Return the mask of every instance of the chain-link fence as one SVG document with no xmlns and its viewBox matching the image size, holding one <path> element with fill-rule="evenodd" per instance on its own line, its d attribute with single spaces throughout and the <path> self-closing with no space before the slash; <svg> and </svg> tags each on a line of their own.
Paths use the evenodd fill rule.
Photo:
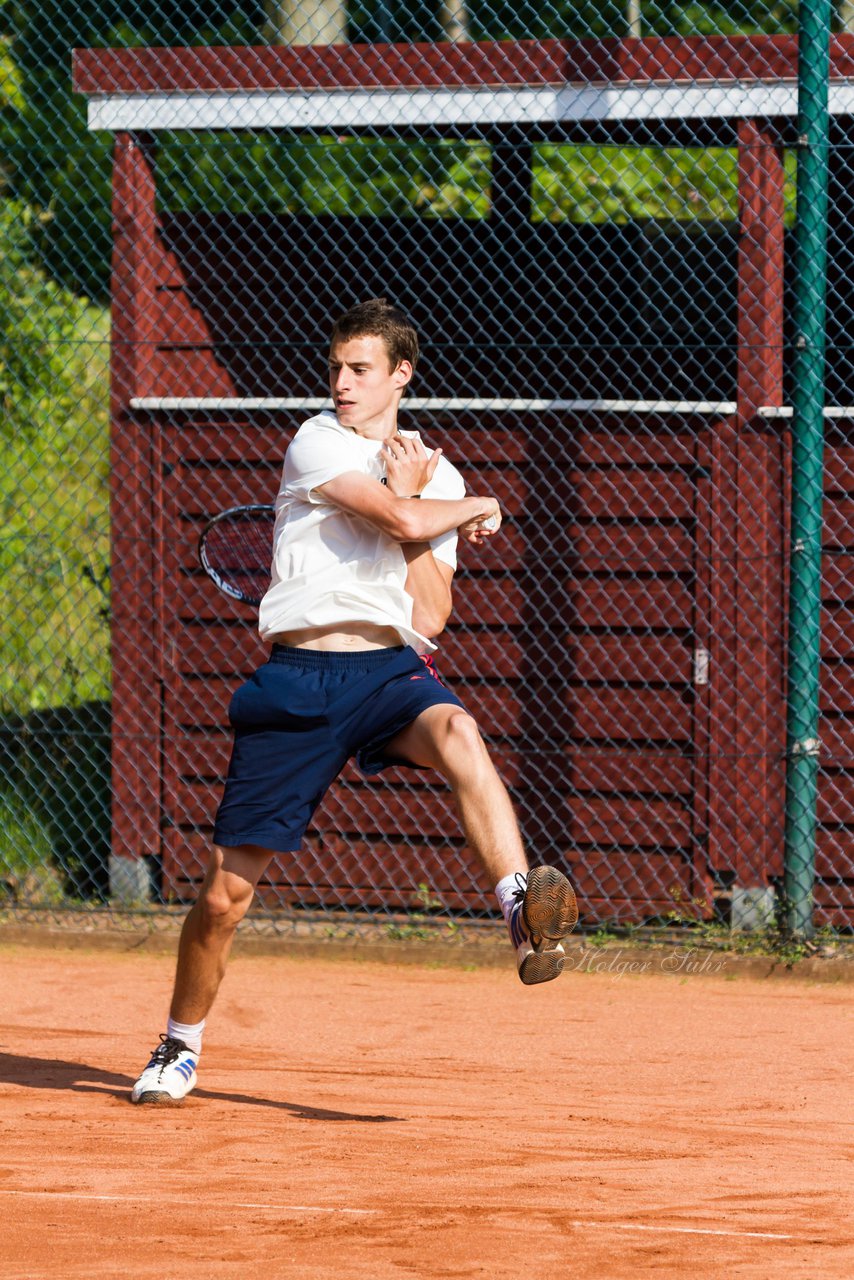
<svg viewBox="0 0 854 1280">
<path fill-rule="evenodd" d="M 801 924 L 849 929 L 854 921 L 854 628 L 854 362 L 851 357 L 850 134 L 854 106 L 854 5 L 830 8 L 829 150 L 798 109 L 798 6 L 791 1 L 723 4 L 338 3 L 167 6 L 97 3 L 71 9 L 49 2 L 7 10 L 0 64 L 4 528 L 0 548 L 4 588 L 0 877 L 8 903 L 53 909 L 182 904 L 195 894 L 229 753 L 228 696 L 263 657 L 252 608 L 222 596 L 197 565 L 198 533 L 223 508 L 275 500 L 284 451 L 296 427 L 323 404 L 330 320 L 356 300 L 388 295 L 412 317 L 423 339 L 422 363 L 402 418 L 461 468 L 471 491 L 495 493 L 508 516 L 499 540 L 463 552 L 437 666 L 476 716 L 513 796 L 533 857 L 564 867 L 577 884 L 585 926 L 720 920 L 737 928 L 768 924 L 794 892 Z M 278 859 L 258 898 L 277 923 L 441 915 L 488 920 L 494 905 L 442 785 L 397 770 L 372 783 L 350 768 L 321 805 L 303 849 Z M 798 359 L 822 360 L 824 273 L 807 296 L 793 250 L 804 221 L 804 156 L 829 160 L 830 199 L 803 254 L 827 238 L 826 394 L 799 369 Z M 818 548 L 820 576 L 804 589 L 803 559 Z M 797 646 L 820 623 L 812 660 Z M 807 419 L 813 454 L 797 453 Z M 820 487 L 804 490 L 811 457 Z M 814 522 L 801 537 L 804 501 Z"/>
</svg>

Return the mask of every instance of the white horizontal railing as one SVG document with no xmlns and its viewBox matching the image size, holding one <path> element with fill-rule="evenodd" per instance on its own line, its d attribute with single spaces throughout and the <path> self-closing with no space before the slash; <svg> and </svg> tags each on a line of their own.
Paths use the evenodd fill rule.
<svg viewBox="0 0 854 1280">
<path fill-rule="evenodd" d="M 729 415 L 737 412 L 737 403 L 733 401 L 636 400 L 622 399 L 574 399 L 427 397 L 409 397 L 400 404 L 403 410 L 432 411 L 515 412 L 582 411 L 625 413 L 694 413 L 702 415 Z M 144 412 L 185 410 L 190 411 L 256 411 L 319 410 L 332 408 L 332 401 L 327 397 L 153 397 L 131 397 L 130 409 Z M 792 406 L 762 406 L 758 411 L 759 416 L 770 419 L 793 417 Z M 823 416 L 829 419 L 854 417 L 854 406 L 831 406 L 823 408 Z"/>
<path fill-rule="evenodd" d="M 574 399 L 427 397 L 409 397 L 402 402 L 401 409 L 408 411 L 447 412 L 547 412 L 554 411 L 659 414 L 669 413 L 728 416 L 737 412 L 737 403 L 733 401 L 636 400 L 622 399 Z M 149 397 L 131 397 L 130 409 L 143 412 L 172 411 L 211 411 L 218 412 L 257 411 L 318 411 L 332 408 L 332 400 L 324 397 Z M 787 419 L 793 416 L 792 406 L 761 406 L 757 415 L 767 419 Z M 854 418 L 854 406 L 831 406 L 823 409 L 825 419 Z"/>
<path fill-rule="evenodd" d="M 779 418 L 792 418 L 794 409 L 790 406 L 763 406 L 758 411 L 760 416 L 770 419 Z M 854 417 L 854 407 L 836 406 L 823 408 L 823 416 L 828 419 L 836 419 Z"/>
<path fill-rule="evenodd" d="M 113 131 L 318 129 L 395 128 L 417 126 L 495 126 L 544 122 L 670 120 L 797 116 L 797 83 L 793 80 L 770 79 L 724 82 L 563 84 L 555 85 L 388 87 L 357 89 L 191 91 L 106 93 L 89 97 L 88 129 Z M 854 83 L 848 79 L 833 79 L 829 86 L 829 109 L 832 116 L 854 114 Z"/>
<path fill-rule="evenodd" d="M 408 411 L 505 412 L 545 412 L 549 411 L 721 415 L 733 415 L 737 407 L 733 401 L 693 401 L 671 400 L 491 398 L 439 397 L 408 397 L 401 404 L 401 409 Z M 332 409 L 332 402 L 329 398 L 315 397 L 155 397 L 131 397 L 130 409 L 145 412 L 168 411 L 271 411 Z"/>
</svg>

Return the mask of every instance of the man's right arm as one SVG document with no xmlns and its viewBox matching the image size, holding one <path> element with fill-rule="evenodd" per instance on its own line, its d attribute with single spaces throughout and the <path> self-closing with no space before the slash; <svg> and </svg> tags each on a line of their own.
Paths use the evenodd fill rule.
<svg viewBox="0 0 854 1280">
<path fill-rule="evenodd" d="M 346 472 L 317 487 L 315 492 L 334 505 L 365 520 L 394 540 L 402 543 L 427 542 L 463 525 L 484 521 L 491 517 L 495 519 L 495 528 L 481 529 L 482 534 L 494 534 L 500 526 L 501 516 L 498 501 L 491 497 L 465 497 L 458 500 L 406 498 L 396 496 L 377 479 L 358 472 Z"/>
</svg>

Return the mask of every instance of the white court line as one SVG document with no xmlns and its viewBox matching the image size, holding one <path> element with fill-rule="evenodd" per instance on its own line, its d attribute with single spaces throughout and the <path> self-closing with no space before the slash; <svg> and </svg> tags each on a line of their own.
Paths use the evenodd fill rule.
<svg viewBox="0 0 854 1280">
<path fill-rule="evenodd" d="M 116 1195 L 16 1189 L 0 1189 L 0 1195 L 13 1196 L 24 1196 L 58 1200 L 75 1200 L 80 1201 L 167 1205 L 183 1204 L 188 1206 L 197 1207 L 198 1199 L 177 1199 L 169 1196 L 168 1201 L 161 1197 L 156 1199 L 129 1195 Z M 256 1209 L 280 1212 L 334 1213 L 357 1215 L 366 1215 L 375 1214 L 376 1210 L 331 1206 L 257 1203 L 253 1202 L 231 1202 L 224 1207 L 243 1209 Z"/>
<path fill-rule="evenodd" d="M 794 1235 L 765 1232 L 697 1228 L 659 1225 L 612 1223 L 606 1222 L 576 1221 L 572 1225 L 580 1228 L 599 1227 L 606 1229 L 628 1231 L 642 1231 L 662 1233 L 674 1233 L 721 1237 L 753 1238 L 783 1240 L 794 1240 Z"/>
<path fill-rule="evenodd" d="M 796 1239 L 793 1235 L 767 1232 L 607 1222 L 591 1220 L 573 1220 L 571 1226 L 581 1229 L 598 1228 L 606 1230 L 639 1231 L 701 1235 L 705 1236 L 789 1240 Z M 164 1205 L 164 1198 L 155 1199 L 137 1196 L 16 1189 L 0 1189 L 0 1195 L 84 1201 Z M 272 1212 L 297 1212 L 366 1215 L 374 1215 L 382 1210 L 331 1206 L 245 1202 L 231 1202 L 226 1208 L 265 1210 Z M 169 1205 L 181 1204 L 197 1207 L 197 1199 L 177 1199 L 169 1197 Z"/>
</svg>

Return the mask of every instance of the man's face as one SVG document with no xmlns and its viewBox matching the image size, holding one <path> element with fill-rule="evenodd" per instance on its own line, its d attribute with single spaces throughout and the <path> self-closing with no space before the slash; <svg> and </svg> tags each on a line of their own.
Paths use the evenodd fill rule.
<svg viewBox="0 0 854 1280">
<path fill-rule="evenodd" d="M 412 368 L 408 361 L 403 361 L 392 371 L 384 340 L 378 335 L 356 337 L 339 343 L 330 350 L 329 367 L 329 382 L 336 413 L 340 423 L 369 438 L 383 439 L 395 427 L 397 406 L 403 389 L 411 378 Z"/>
</svg>

